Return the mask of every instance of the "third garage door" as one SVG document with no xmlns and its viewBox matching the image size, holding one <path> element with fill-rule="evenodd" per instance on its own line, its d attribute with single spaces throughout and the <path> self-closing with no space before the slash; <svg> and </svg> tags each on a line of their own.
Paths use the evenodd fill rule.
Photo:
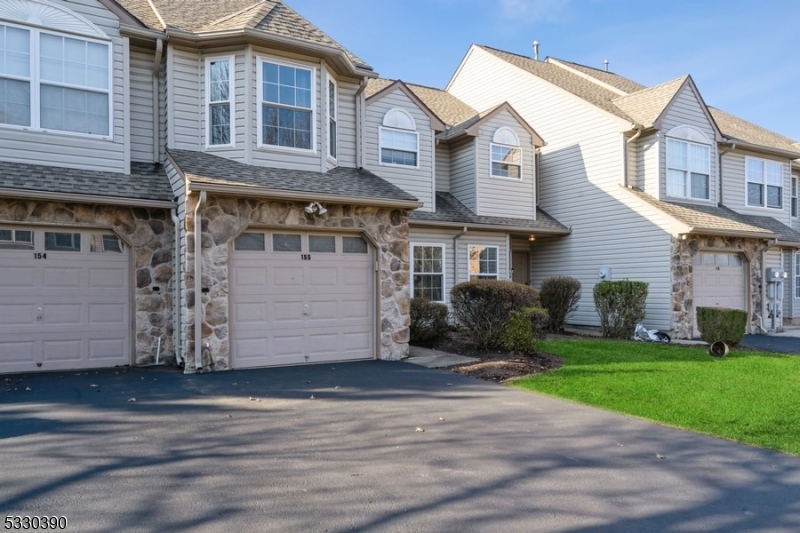
<svg viewBox="0 0 800 533">
<path fill-rule="evenodd" d="M 356 235 L 293 233 L 258 231 L 245 233 L 236 240 L 232 251 L 230 308 L 231 312 L 232 363 L 235 368 L 246 368 L 375 358 L 375 323 L 374 252 L 365 239 Z"/>
</svg>

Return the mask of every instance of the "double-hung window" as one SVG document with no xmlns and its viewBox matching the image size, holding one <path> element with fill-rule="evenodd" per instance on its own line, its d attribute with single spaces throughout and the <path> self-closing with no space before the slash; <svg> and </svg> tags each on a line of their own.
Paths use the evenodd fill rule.
<svg viewBox="0 0 800 533">
<path fill-rule="evenodd" d="M 337 112 L 338 114 L 337 98 L 338 92 L 336 82 L 332 79 L 328 79 L 328 86 L 328 157 L 336 161 L 337 157 Z"/>
<path fill-rule="evenodd" d="M 498 259 L 499 255 L 497 246 L 469 246 L 469 269 L 470 281 L 474 281 L 480 279 L 498 279 Z"/>
<path fill-rule="evenodd" d="M 699 199 L 710 200 L 710 175 L 711 147 L 706 145 L 668 138 L 667 143 L 667 195 L 671 197 Z"/>
<path fill-rule="evenodd" d="M 108 137 L 111 133 L 111 45 L 107 42 L 62 35 L 43 30 L 0 24 L 0 123 L 37 129 L 79 133 Z"/>
<path fill-rule="evenodd" d="M 778 162 L 750 157 L 746 157 L 747 206 L 751 206 L 783 209 L 783 165 Z"/>
<path fill-rule="evenodd" d="M 265 145 L 304 150 L 314 150 L 314 137 L 312 127 L 314 123 L 314 101 L 313 96 L 314 74 L 312 69 L 294 65 L 274 62 L 262 59 L 260 63 L 260 75 L 261 121 L 260 144 Z"/>
<path fill-rule="evenodd" d="M 421 298 L 437 302 L 443 302 L 445 295 L 444 270 L 444 245 L 412 245 L 412 294 L 414 298 Z"/>
<path fill-rule="evenodd" d="M 491 167 L 491 176 L 504 178 L 521 179 L 521 152 L 519 139 L 515 132 L 509 128 L 504 127 L 497 130 L 490 145 Z"/>
<path fill-rule="evenodd" d="M 798 183 L 799 179 L 795 177 L 792 177 L 791 182 L 791 216 L 797 218 L 798 216 Z"/>
<path fill-rule="evenodd" d="M 208 58 L 206 62 L 206 73 L 207 85 L 206 90 L 207 98 L 208 146 L 234 146 L 232 119 L 235 115 L 232 88 L 232 74 L 233 58 Z"/>
<path fill-rule="evenodd" d="M 383 124 L 379 132 L 380 154 L 380 165 L 393 165 L 411 167 L 418 167 L 419 141 L 419 136 L 416 130 L 416 124 L 413 118 L 406 111 L 399 109 L 391 109 L 384 117 Z"/>
</svg>

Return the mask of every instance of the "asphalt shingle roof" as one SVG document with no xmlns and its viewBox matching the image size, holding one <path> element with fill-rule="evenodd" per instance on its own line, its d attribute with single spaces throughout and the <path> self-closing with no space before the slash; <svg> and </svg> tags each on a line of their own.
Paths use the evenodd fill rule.
<svg viewBox="0 0 800 533">
<path fill-rule="evenodd" d="M 148 26 L 160 30 L 166 29 L 158 19 L 159 14 L 167 27 L 195 33 L 243 29 L 257 30 L 272 35 L 291 38 L 303 42 L 324 45 L 342 51 L 359 67 L 372 70 L 367 63 L 350 52 L 322 31 L 282 2 L 277 0 L 152 0 L 155 12 L 147 0 L 117 0 L 120 5 Z"/>
<path fill-rule="evenodd" d="M 470 225 L 495 226 L 499 229 L 508 228 L 517 228 L 533 232 L 544 232 L 554 234 L 569 234 L 569 229 L 545 212 L 537 208 L 536 220 L 505 217 L 483 216 L 477 215 L 457 199 L 450 193 L 436 192 L 436 212 L 412 211 L 409 215 L 410 222 L 437 222 L 454 223 Z"/>
<path fill-rule="evenodd" d="M 479 115 L 478 111 L 448 92 L 439 89 L 403 82 L 414 94 L 418 98 L 449 128 L 458 125 L 475 118 Z M 394 80 L 380 78 L 369 80 L 365 94 L 366 98 L 370 98 L 395 82 Z"/>
<path fill-rule="evenodd" d="M 415 197 L 369 171 L 361 169 L 337 167 L 325 173 L 319 172 L 271 168 L 245 164 L 206 153 L 182 150 L 169 150 L 169 155 L 191 183 L 241 187 L 243 191 L 249 190 L 276 190 L 300 193 L 312 193 L 348 197 L 417 202 Z"/>
<path fill-rule="evenodd" d="M 733 235 L 738 233 L 763 234 L 765 239 L 777 236 L 781 242 L 800 244 L 800 233 L 771 217 L 747 215 L 736 212 L 724 206 L 695 205 L 683 204 L 658 200 L 643 191 L 631 190 L 633 194 L 667 214 L 693 228 L 700 234 L 704 230 L 729 233 Z"/>
<path fill-rule="evenodd" d="M 657 120 L 689 76 L 683 76 L 674 80 L 624 96 L 615 99 L 613 103 L 639 124 L 649 127 Z"/>
<path fill-rule="evenodd" d="M 764 128 L 728 113 L 709 106 L 709 111 L 722 132 L 725 136 L 735 140 L 739 140 L 756 145 L 770 147 L 782 150 L 797 152 L 800 158 L 800 146 L 794 140 Z"/>
<path fill-rule="evenodd" d="M 619 90 L 629 93 L 637 92 L 647 88 L 647 87 L 638 83 L 608 71 L 603 70 L 552 57 L 545 60 L 551 59 L 563 63 L 573 69 L 598 80 Z"/>
<path fill-rule="evenodd" d="M 164 170 L 161 166 L 150 163 L 131 163 L 131 175 L 119 173 L 95 171 L 0 161 L 0 188 L 70 194 L 82 194 L 127 199 L 157 200 L 170 202 L 174 200 L 174 195 Z"/>
</svg>

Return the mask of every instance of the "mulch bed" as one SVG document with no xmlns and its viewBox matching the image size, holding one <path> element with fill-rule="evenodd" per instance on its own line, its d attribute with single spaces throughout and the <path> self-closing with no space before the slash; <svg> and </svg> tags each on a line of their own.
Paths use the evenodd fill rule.
<svg viewBox="0 0 800 533">
<path fill-rule="evenodd" d="M 564 361 L 554 355 L 543 353 L 528 355 L 500 351 L 496 350 L 490 351 L 478 350 L 468 342 L 464 334 L 459 332 L 451 332 L 447 338 L 425 347 L 431 347 L 437 350 L 479 359 L 478 362 L 451 367 L 447 369 L 457 373 L 497 383 L 503 383 L 518 377 L 552 371 L 562 366 Z"/>
</svg>

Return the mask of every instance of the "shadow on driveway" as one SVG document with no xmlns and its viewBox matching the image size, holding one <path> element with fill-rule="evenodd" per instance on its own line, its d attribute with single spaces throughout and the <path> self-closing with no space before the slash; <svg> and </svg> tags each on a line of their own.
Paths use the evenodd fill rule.
<svg viewBox="0 0 800 533">
<path fill-rule="evenodd" d="M 0 392 L 0 511 L 4 514 L 67 515 L 72 530 L 267 531 L 723 531 L 800 531 L 800 459 L 669 428 L 576 404 L 403 363 L 364 362 L 186 376 L 169 369 L 133 369 L 14 377 Z"/>
</svg>

